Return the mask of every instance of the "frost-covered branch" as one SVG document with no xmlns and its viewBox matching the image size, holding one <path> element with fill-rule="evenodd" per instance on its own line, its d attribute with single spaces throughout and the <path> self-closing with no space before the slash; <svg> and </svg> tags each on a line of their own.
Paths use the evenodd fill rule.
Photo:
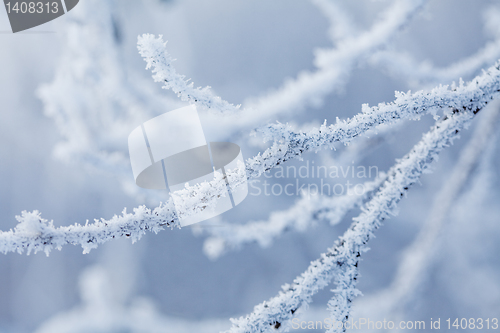
<svg viewBox="0 0 500 333">
<path fill-rule="evenodd" d="M 426 269 L 431 263 L 433 258 L 432 253 L 443 225 L 453 204 L 457 199 L 488 146 L 494 134 L 498 129 L 499 105 L 495 103 L 494 107 L 484 112 L 484 116 L 480 121 L 477 126 L 470 141 L 460 154 L 459 158 L 450 176 L 434 199 L 434 203 L 426 220 L 420 232 L 417 236 L 412 244 L 406 249 L 401 261 L 401 265 L 398 269 L 393 284 L 393 289 L 394 295 L 398 295 L 394 301 L 394 305 L 400 306 L 411 298 L 411 291 L 415 289 L 422 279 L 421 274 L 425 273 Z"/>
<path fill-rule="evenodd" d="M 164 82 L 163 89 L 171 89 L 183 101 L 195 103 L 201 107 L 214 111 L 223 113 L 234 112 L 238 111 L 239 105 L 235 106 L 215 95 L 210 91 L 210 87 L 199 88 L 194 88 L 194 83 L 186 80 L 184 75 L 178 74 L 172 65 L 173 59 L 166 50 L 166 42 L 164 42 L 161 35 L 157 38 L 153 35 L 149 34 L 145 34 L 138 37 L 138 41 L 137 46 L 140 54 L 147 63 L 146 69 L 152 69 L 154 82 Z"/>
<path fill-rule="evenodd" d="M 336 123 L 328 126 L 325 124 L 306 133 L 302 132 L 293 132 L 289 127 L 282 124 L 273 124 L 259 130 L 266 139 L 281 140 L 276 142 L 263 153 L 247 161 L 247 174 L 249 178 L 256 178 L 263 173 L 292 158 L 299 158 L 306 151 L 316 151 L 323 147 L 333 148 L 335 143 L 347 144 L 357 137 L 382 124 L 392 125 L 404 119 L 414 120 L 425 114 L 432 114 L 436 115 L 439 110 L 447 108 L 474 111 L 480 110 L 490 101 L 498 96 L 500 92 L 500 61 L 496 64 L 467 84 L 462 83 L 458 86 L 440 86 L 428 92 L 420 91 L 413 93 L 396 92 L 396 100 L 390 103 L 381 103 L 377 106 L 370 107 L 365 103 L 362 108 L 362 112 L 347 120 L 337 119 Z"/>
<path fill-rule="evenodd" d="M 469 142 L 460 154 L 459 158 L 449 177 L 435 198 L 434 203 L 419 233 L 413 242 L 405 249 L 393 280 L 390 286 L 367 299 L 365 305 L 376 303 L 378 311 L 385 316 L 389 313 L 400 313 L 406 304 L 414 299 L 415 293 L 423 282 L 427 271 L 434 261 L 436 248 L 439 235 L 453 205 L 482 158 L 494 141 L 495 133 L 498 129 L 500 112 L 500 104 L 496 102 L 484 111 L 484 115 L 480 119 Z"/>
<path fill-rule="evenodd" d="M 168 201 L 152 210 L 143 205 L 135 208 L 132 213 L 127 213 L 125 208 L 121 215 L 116 215 L 108 220 L 102 218 L 90 224 L 81 225 L 77 223 L 73 225 L 54 228 L 53 223 L 41 218 L 39 211 L 29 212 L 23 211 L 21 216 L 15 216 L 19 223 L 14 230 L 0 232 L 0 252 L 4 253 L 11 252 L 23 253 L 24 249 L 28 253 L 42 251 L 48 255 L 52 249 L 61 249 L 64 244 L 81 245 L 85 253 L 103 243 L 115 238 L 126 237 L 131 238 L 133 242 L 139 240 L 146 231 L 159 232 L 164 226 L 179 227 L 179 217 L 187 217 L 214 206 L 217 199 L 225 194 L 226 182 L 222 174 L 216 172 L 214 180 L 210 183 L 204 182 L 173 193 Z M 240 179 L 244 178 L 243 168 L 237 168 L 227 176 Z M 175 201 L 180 202 L 174 205 Z"/>
<path fill-rule="evenodd" d="M 363 112 L 350 119 L 342 121 L 338 120 L 336 124 L 328 126 L 324 125 L 307 133 L 293 132 L 289 127 L 279 124 L 261 129 L 266 138 L 282 139 L 261 154 L 247 160 L 246 171 L 241 167 L 225 172 L 232 186 L 238 187 L 248 179 L 255 179 L 265 172 L 293 158 L 300 158 L 304 152 L 318 150 L 324 147 L 332 148 L 335 143 L 346 143 L 381 124 L 394 124 L 403 119 L 416 119 L 422 115 L 429 113 L 436 114 L 439 109 L 444 108 L 476 112 L 483 108 L 489 101 L 497 97 L 500 92 L 500 62 L 469 83 L 451 87 L 441 86 L 429 92 L 422 91 L 412 94 L 397 93 L 395 102 L 387 104 L 382 103 L 375 107 L 363 106 Z M 177 227 L 178 216 L 186 217 L 196 213 L 203 209 L 210 209 L 219 197 L 225 194 L 226 188 L 225 178 L 219 174 L 213 181 L 195 185 L 173 193 L 170 199 L 164 204 L 152 210 L 142 206 L 135 209 L 133 214 L 124 213 L 109 220 L 102 219 L 93 224 L 83 226 L 79 225 L 56 228 L 46 225 L 37 213 L 27 213 L 29 219 L 38 219 L 38 223 L 43 226 L 34 236 L 12 231 L 0 233 L 0 252 L 43 251 L 47 252 L 66 244 L 81 245 L 86 252 L 100 244 L 117 237 L 131 237 L 135 240 L 139 239 L 146 230 L 157 231 L 163 226 Z M 177 203 L 177 213 L 174 209 L 174 199 Z"/>
<path fill-rule="evenodd" d="M 433 252 L 436 247 L 436 242 L 450 209 L 484 153 L 489 146 L 495 131 L 498 127 L 498 118 L 500 113 L 498 100 L 485 112 L 474 131 L 472 139 L 462 151 L 450 177 L 436 196 L 432 209 L 421 231 L 411 245 L 404 251 L 400 266 L 398 267 L 396 275 L 390 287 L 377 296 L 377 308 L 391 311 L 401 311 L 408 302 L 413 298 L 414 294 L 423 280 L 426 271 L 433 261 Z M 355 285 L 357 281 L 351 277 L 357 276 L 356 272 L 346 270 L 346 274 L 341 275 L 341 280 L 336 282 L 338 292 L 329 303 L 329 307 L 333 316 L 338 322 L 350 313 L 341 310 L 348 309 L 347 304 L 356 294 Z M 328 332 L 337 332 L 332 329 Z"/>
<path fill-rule="evenodd" d="M 381 173 L 375 180 L 361 184 L 362 193 L 358 194 L 352 188 L 346 195 L 329 197 L 320 195 L 302 194 L 302 198 L 287 210 L 272 212 L 268 220 L 258 221 L 252 221 L 242 225 L 228 223 L 224 223 L 222 228 L 210 228 L 206 230 L 212 235 L 205 240 L 204 247 L 205 254 L 212 259 L 216 259 L 229 250 L 235 250 L 248 243 L 257 243 L 264 248 L 270 246 L 274 240 L 285 232 L 291 230 L 303 232 L 318 221 L 327 221 L 332 225 L 338 224 L 349 211 L 359 206 L 370 197 L 373 191 L 379 187 L 385 178 L 385 174 Z"/>
<path fill-rule="evenodd" d="M 43 219 L 38 211 L 29 212 L 23 211 L 21 216 L 15 216 L 19 223 L 13 230 L 0 232 L 0 253 L 13 252 L 23 253 L 26 249 L 27 253 L 43 251 L 48 255 L 52 249 L 61 249 L 64 244 L 81 245 L 84 253 L 88 253 L 93 248 L 111 239 L 122 237 L 129 237 L 135 242 L 147 231 L 159 232 L 163 225 L 174 224 L 175 220 L 167 220 L 164 216 L 173 217 L 175 213 L 171 206 L 163 205 L 151 210 L 143 206 L 135 208 L 133 214 L 127 213 L 125 209 L 120 216 L 115 216 L 109 220 L 97 220 L 92 224 L 64 226 L 55 228 L 51 222 Z"/>
<path fill-rule="evenodd" d="M 428 172 L 431 164 L 436 158 L 440 151 L 451 144 L 458 134 L 469 122 L 474 117 L 474 112 L 466 111 L 457 111 L 437 123 L 409 153 L 392 167 L 388 173 L 388 178 L 381 188 L 365 206 L 362 213 L 354 220 L 351 226 L 335 244 L 317 260 L 312 262 L 306 271 L 296 278 L 292 284 L 283 286 L 283 291 L 277 296 L 256 306 L 251 314 L 233 320 L 233 326 L 228 332 L 234 333 L 269 332 L 276 328 L 289 329 L 290 321 L 300 308 L 305 308 L 311 301 L 311 297 L 334 280 L 338 287 L 336 296 L 328 303 L 333 316 L 337 321 L 344 322 L 348 319 L 351 300 L 360 293 L 356 288 L 358 262 L 361 254 L 367 250 L 366 244 L 373 236 L 373 232 L 380 227 L 381 222 L 395 213 L 396 206 L 411 185 L 417 181 L 423 172 Z"/>
</svg>

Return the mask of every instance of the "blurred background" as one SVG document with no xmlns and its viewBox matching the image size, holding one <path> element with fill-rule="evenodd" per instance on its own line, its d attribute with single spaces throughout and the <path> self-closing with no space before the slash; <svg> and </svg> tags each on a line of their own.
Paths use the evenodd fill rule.
<svg viewBox="0 0 500 333">
<path fill-rule="evenodd" d="M 331 1 L 342 15 L 329 15 L 321 1 L 285 1 L 176 0 L 106 1 L 81 0 L 77 7 L 57 20 L 21 33 L 11 34 L 6 12 L 0 9 L 0 229 L 6 231 L 16 226 L 15 216 L 26 210 L 38 210 L 57 226 L 107 218 L 145 203 L 151 208 L 168 199 L 168 193 L 135 189 L 126 146 L 128 133 L 144 120 L 186 104 L 153 80 L 137 50 L 137 36 L 146 33 L 163 35 L 177 71 L 193 81 L 195 86 L 211 86 L 214 93 L 233 104 L 258 105 L 263 96 L 271 96 L 302 76 L 322 70 L 319 49 L 342 49 L 346 39 L 354 39 L 382 20 L 394 2 L 362 0 L 349 2 Z M 205 231 L 221 220 L 235 224 L 268 218 L 271 212 L 290 208 L 300 196 L 250 195 L 241 205 L 199 228 L 168 229 L 157 234 L 148 234 L 134 245 L 127 238 L 111 241 L 84 255 L 80 247 L 66 246 L 49 254 L 0 254 L 0 332 L 214 332 L 230 328 L 229 318 L 251 313 L 253 306 L 277 294 L 282 284 L 289 283 L 340 236 L 360 210 L 355 210 L 334 227 L 320 222 L 302 232 L 286 232 L 266 249 L 252 243 L 213 260 L 204 253 Z M 257 114 L 249 126 L 212 125 L 206 127 L 207 141 L 222 139 L 238 143 L 247 159 L 269 146 L 249 133 L 259 126 L 278 121 L 305 128 L 359 114 L 362 103 L 392 102 L 395 92 L 422 89 L 471 79 L 499 59 L 500 9 L 497 1 L 451 0 L 429 0 L 380 43 L 351 58 L 340 58 L 343 70 L 334 83 L 326 84 L 325 92 L 289 110 Z M 447 217 L 430 265 L 403 315 L 408 320 L 427 320 L 434 318 L 491 318 L 500 314 L 499 208 L 499 148 L 492 144 L 470 175 Z M 401 259 L 401 253 L 413 241 L 436 204 L 436 195 L 450 175 L 471 135 L 471 130 L 463 132 L 461 139 L 443 153 L 431 174 L 425 175 L 400 204 L 399 214 L 379 229 L 360 265 L 361 276 L 358 287 L 365 295 L 355 302 L 366 316 L 377 316 L 363 300 L 390 286 Z M 383 133 L 381 141 L 373 133 L 373 146 L 351 158 L 340 145 L 336 151 L 309 152 L 300 160 L 288 162 L 298 168 L 308 163 L 331 165 L 344 155 L 344 165 L 375 166 L 383 172 L 409 151 L 434 122 L 430 115 Z M 327 317 L 326 304 L 333 294 L 326 288 L 315 297 L 308 315 L 313 319 Z M 271 176 L 269 183 L 296 182 Z M 316 179 L 300 179 L 300 183 L 320 182 Z M 332 184 L 346 179 L 328 179 Z"/>
</svg>

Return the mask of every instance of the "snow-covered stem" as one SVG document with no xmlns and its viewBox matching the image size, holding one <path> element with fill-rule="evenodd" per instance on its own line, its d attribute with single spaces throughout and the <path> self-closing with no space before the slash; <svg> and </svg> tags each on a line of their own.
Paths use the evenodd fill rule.
<svg viewBox="0 0 500 333">
<path fill-rule="evenodd" d="M 380 173 L 376 179 L 362 184 L 362 193 L 358 194 L 352 188 L 347 194 L 340 196 L 324 196 L 317 194 L 303 193 L 301 198 L 291 207 L 282 211 L 272 212 L 268 220 L 252 221 L 242 225 L 225 223 L 219 228 L 208 228 L 207 232 L 211 234 L 204 242 L 204 252 L 210 259 L 216 259 L 230 250 L 237 250 L 246 244 L 255 242 L 264 247 L 270 246 L 274 240 L 287 231 L 292 230 L 302 232 L 307 230 L 318 221 L 327 221 L 332 225 L 338 224 L 349 211 L 359 206 L 371 196 L 372 192 L 378 188 L 386 177 L 385 173 Z"/>
<path fill-rule="evenodd" d="M 334 280 L 338 287 L 338 294 L 328 303 L 334 319 L 343 323 L 348 319 L 352 298 L 360 293 L 356 289 L 357 267 L 361 254 L 367 250 L 366 244 L 373 236 L 373 232 L 381 226 L 381 222 L 395 213 L 396 206 L 412 184 L 416 182 L 424 172 L 428 172 L 431 165 L 441 150 L 450 145 L 460 132 L 474 116 L 474 112 L 466 110 L 455 111 L 435 125 L 410 152 L 393 166 L 388 173 L 388 178 L 381 188 L 363 208 L 363 212 L 355 219 L 350 227 L 333 246 L 317 260 L 312 262 L 306 271 L 296 278 L 292 284 L 283 286 L 283 291 L 277 296 L 256 306 L 251 314 L 237 319 L 232 319 L 233 325 L 228 332 L 232 333 L 269 332 L 277 328 L 283 331 L 290 327 L 290 321 L 300 308 L 305 308 L 314 294 Z"/>
<path fill-rule="evenodd" d="M 435 198 L 434 203 L 421 230 L 413 242 L 405 249 L 391 285 L 386 289 L 374 295 L 374 301 L 380 305 L 385 313 L 398 313 L 414 298 L 415 292 L 423 282 L 425 274 L 433 263 L 439 235 L 454 203 L 463 190 L 465 185 L 482 158 L 494 141 L 495 133 L 499 126 L 500 104 L 496 102 L 485 110 L 484 115 L 480 119 L 469 142 L 460 154 L 459 158 L 449 177 Z"/>
<path fill-rule="evenodd" d="M 164 83 L 162 88 L 171 90 L 178 95 L 182 101 L 186 101 L 191 103 L 195 103 L 199 106 L 214 111 L 224 113 L 229 113 L 238 111 L 239 107 L 229 103 L 212 93 L 209 86 L 202 88 L 194 88 L 194 83 L 186 80 L 184 75 L 178 74 L 172 64 L 174 60 L 166 50 L 166 42 L 164 42 L 161 35 L 156 39 L 154 35 L 148 34 L 144 34 L 138 37 L 138 41 L 137 46 L 140 54 L 147 63 L 146 69 L 152 69 L 154 81 Z"/>
<path fill-rule="evenodd" d="M 300 158 L 305 151 L 316 151 L 323 147 L 333 148 L 336 142 L 346 143 L 381 124 L 392 125 L 403 119 L 417 119 L 422 115 L 429 113 L 435 114 L 440 108 L 450 108 L 458 110 L 477 112 L 500 93 L 500 62 L 470 82 L 456 87 L 441 86 L 429 92 L 422 91 L 412 94 L 396 93 L 396 100 L 388 104 L 382 103 L 374 107 L 363 105 L 363 112 L 345 121 L 338 120 L 336 124 L 328 126 L 324 125 L 307 133 L 295 133 L 288 127 L 281 124 L 271 125 L 261 130 L 267 138 L 281 139 L 263 153 L 247 160 L 245 173 L 242 167 L 226 171 L 226 176 L 230 179 L 229 183 L 236 187 L 242 185 L 246 179 L 255 179 L 263 173 L 293 158 Z M 159 231 L 164 224 L 171 227 L 178 226 L 177 215 L 188 216 L 197 212 L 201 209 L 210 209 L 217 199 L 225 193 L 225 179 L 221 176 L 208 183 L 197 184 L 174 193 L 167 202 L 152 210 L 142 206 L 135 209 L 133 214 L 124 214 L 108 220 L 102 219 L 93 224 L 84 226 L 80 225 L 55 228 L 51 227 L 37 236 L 27 236 L 11 231 L 0 233 L 0 252 L 21 252 L 25 249 L 29 251 L 48 251 L 66 244 L 83 245 L 85 252 L 113 238 L 128 236 L 138 240 L 146 230 Z M 174 211 L 173 199 L 184 202 L 180 211 Z"/>
</svg>

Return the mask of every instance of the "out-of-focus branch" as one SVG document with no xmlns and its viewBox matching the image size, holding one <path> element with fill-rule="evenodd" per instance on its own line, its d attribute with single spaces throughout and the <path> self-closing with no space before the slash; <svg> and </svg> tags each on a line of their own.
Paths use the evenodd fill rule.
<svg viewBox="0 0 500 333">
<path fill-rule="evenodd" d="M 448 66 L 444 67 L 437 67 L 426 61 L 419 63 L 409 54 L 390 50 L 380 50 L 369 57 L 368 62 L 375 66 L 384 68 L 392 75 L 399 79 L 405 79 L 412 86 L 419 88 L 430 85 L 433 86 L 437 83 L 442 82 L 448 82 L 472 75 L 485 65 L 499 58 L 500 54 L 500 36 L 498 24 L 500 20 L 500 8 L 497 6 L 492 6 L 487 9 L 484 15 L 486 29 L 494 36 L 493 40 L 489 42 L 475 53 Z"/>
<path fill-rule="evenodd" d="M 137 125 L 163 112 L 167 108 L 175 108 L 181 105 L 178 101 L 157 93 L 138 78 L 132 79 L 133 73 L 127 69 L 122 52 L 120 35 L 122 27 L 114 11 L 118 3 L 112 0 L 86 0 L 80 4 L 68 19 L 61 21 L 64 41 L 60 59 L 52 82 L 41 85 L 36 92 L 43 102 L 45 114 L 54 120 L 61 137 L 54 150 L 56 156 L 63 161 L 113 175 L 121 181 L 125 190 L 135 196 L 147 196 L 151 199 L 157 193 L 141 191 L 134 183 L 131 173 L 126 137 Z M 95 13 L 95 7 L 99 7 L 99 15 Z M 156 205 L 160 200 L 155 200 Z"/>
<path fill-rule="evenodd" d="M 424 87 L 433 86 L 437 83 L 449 82 L 472 75 L 485 65 L 494 61 L 500 57 L 500 37 L 498 23 L 500 19 L 500 8 L 497 6 L 491 6 L 484 12 L 484 23 L 486 31 L 495 38 L 487 43 L 483 47 L 473 54 L 445 67 L 438 67 L 433 65 L 428 61 L 419 62 L 415 59 L 410 54 L 390 48 L 379 48 L 368 54 L 364 61 L 377 68 L 383 69 L 387 71 L 395 78 L 399 80 L 404 79 L 413 87 L 419 89 Z M 356 27 L 336 1 L 324 0 L 311 0 L 318 7 L 327 18 L 330 23 L 329 35 L 331 40 L 334 42 L 353 37 L 358 29 Z"/>
<path fill-rule="evenodd" d="M 324 97 L 336 90 L 343 87 L 349 76 L 354 65 L 362 58 L 374 52 L 378 48 L 388 43 L 397 32 L 409 22 L 412 18 L 422 7 L 425 1 L 419 0 L 395 1 L 368 30 L 360 34 L 340 39 L 334 48 L 317 50 L 314 65 L 319 68 L 314 72 L 302 71 L 295 80 L 287 81 L 283 86 L 267 95 L 254 100 L 250 100 L 244 105 L 256 111 L 252 113 L 253 118 L 257 113 L 261 120 L 269 119 L 269 115 L 275 115 L 308 106 L 321 104 Z M 314 2 L 324 10 L 326 5 L 319 1 Z M 331 8 L 326 14 L 331 16 L 335 8 Z M 246 123 L 252 119 L 245 119 Z"/>
<path fill-rule="evenodd" d="M 135 297 L 129 302 L 124 302 L 112 292 L 114 281 L 105 267 L 96 265 L 86 268 L 80 276 L 80 291 L 81 303 L 70 309 L 57 314 L 42 323 L 34 333 L 70 333 L 93 332 L 131 332 L 154 333 L 190 333 L 194 332 L 201 333 L 212 333 L 219 332 L 227 321 L 220 319 L 203 319 L 199 320 L 181 319 L 164 315 L 152 300 L 146 297 Z"/>
<path fill-rule="evenodd" d="M 326 0 L 310 0 L 321 12 L 328 20 L 330 25 L 328 32 L 330 38 L 332 42 L 337 42 L 348 38 L 352 38 L 357 34 L 357 30 L 353 23 L 348 14 L 338 3 L 338 1 Z"/>
<path fill-rule="evenodd" d="M 483 66 L 498 58 L 500 54 L 500 38 L 488 43 L 481 49 L 471 56 L 463 59 L 446 67 L 439 68 L 434 66 L 428 62 L 423 62 L 419 63 L 408 54 L 389 51 L 380 51 L 374 54 L 368 61 L 373 65 L 387 69 L 390 74 L 399 79 L 404 79 L 412 86 L 421 88 L 424 85 L 433 85 L 439 82 L 449 82 L 472 74 L 477 71 Z"/>
<path fill-rule="evenodd" d="M 322 50 L 318 52 L 315 65 L 321 68 L 328 68 L 342 64 L 349 63 L 348 56 L 362 54 L 367 55 L 386 43 L 394 36 L 396 32 L 406 26 L 413 17 L 423 6 L 426 1 L 394 1 L 392 5 L 381 15 L 381 19 L 374 24 L 368 31 L 352 39 L 341 40 L 336 49 Z"/>
<path fill-rule="evenodd" d="M 338 196 L 329 196 L 303 194 L 301 198 L 287 210 L 272 212 L 268 220 L 262 221 L 252 221 L 242 225 L 227 223 L 222 224 L 220 228 L 208 228 L 207 232 L 211 234 L 204 242 L 204 253 L 212 259 L 216 259 L 228 251 L 238 249 L 245 244 L 255 242 L 264 247 L 270 246 L 274 240 L 287 231 L 292 230 L 303 232 L 318 221 L 327 221 L 332 225 L 338 224 L 349 211 L 359 206 L 371 196 L 372 192 L 378 188 L 386 177 L 382 172 L 375 180 L 361 184 L 362 191 L 359 195 L 353 188 L 346 195 Z"/>
</svg>

